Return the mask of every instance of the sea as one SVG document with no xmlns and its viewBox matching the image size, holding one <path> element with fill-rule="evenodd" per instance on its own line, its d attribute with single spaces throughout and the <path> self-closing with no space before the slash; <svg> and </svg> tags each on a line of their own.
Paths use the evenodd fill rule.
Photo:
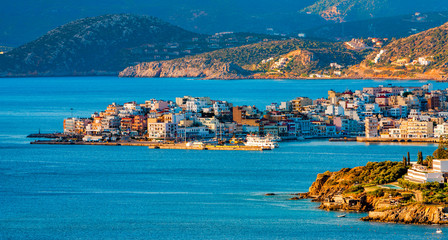
<svg viewBox="0 0 448 240">
<path fill-rule="evenodd" d="M 400 161 L 409 151 L 412 158 L 416 158 L 418 150 L 429 156 L 437 147 L 433 144 L 333 142 L 323 139 L 280 143 L 280 148 L 270 151 L 207 151 L 151 149 L 127 146 L 31 145 L 26 137 L 29 133 L 63 131 L 63 118 L 74 116 L 87 117 L 93 112 L 104 110 L 108 104 L 114 102 L 122 104 L 129 101 L 143 102 L 152 98 L 170 100 L 180 96 L 208 96 L 213 99 L 226 100 L 236 105 L 254 105 L 261 108 L 271 103 L 289 100 L 299 96 L 306 96 L 314 99 L 327 96 L 327 90 L 343 91 L 390 84 L 402 86 L 419 86 L 429 83 L 436 89 L 447 88 L 448 84 L 428 81 L 354 80 L 205 80 L 186 78 L 169 78 L 57 77 L 51 78 L 0 78 L 0 239 L 345 239 L 442 239 L 448 232 L 443 226 L 443 234 L 434 233 L 441 226 L 377 223 L 359 221 L 367 213 L 347 213 L 347 218 L 336 218 L 342 213 L 318 210 L 319 204 L 308 200 L 288 201 L 292 193 L 306 192 L 319 173 L 364 165 L 370 161 Z M 265 196 L 265 193 L 276 193 L 276 196 Z"/>
</svg>

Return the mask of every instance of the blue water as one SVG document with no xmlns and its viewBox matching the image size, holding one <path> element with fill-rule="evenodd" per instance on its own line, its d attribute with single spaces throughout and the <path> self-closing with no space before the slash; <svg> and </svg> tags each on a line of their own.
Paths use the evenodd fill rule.
<svg viewBox="0 0 448 240">
<path fill-rule="evenodd" d="M 307 200 L 289 201 L 289 193 L 306 191 L 318 173 L 362 165 L 370 161 L 399 160 L 409 151 L 414 158 L 420 149 L 426 156 L 436 149 L 436 145 L 402 144 L 370 144 L 351 142 L 330 142 L 323 140 L 281 143 L 280 148 L 273 151 L 262 152 L 202 151 L 148 149 L 144 147 L 72 146 L 30 145 L 24 135 L 39 129 L 44 132 L 61 131 L 63 118 L 72 115 L 86 116 L 95 111 L 102 110 L 111 102 L 141 101 L 152 98 L 172 99 L 184 95 L 205 96 L 227 100 L 236 104 L 263 105 L 303 96 L 315 98 L 326 95 L 327 89 L 344 90 L 397 82 L 393 81 L 346 80 L 286 80 L 206 81 L 190 79 L 121 79 L 110 77 L 72 78 L 0 79 L 0 239 L 253 239 L 268 238 L 291 239 L 385 239 L 441 239 L 435 232 L 437 226 L 415 226 L 396 224 L 368 223 L 359 221 L 365 214 L 349 213 L 346 218 L 336 218 L 339 213 L 317 210 L 318 204 Z M 426 82 L 399 81 L 400 85 L 407 86 L 421 85 Z M 276 196 L 263 196 L 269 192 L 284 193 Z M 433 83 L 438 87 L 447 88 L 447 84 Z"/>
</svg>

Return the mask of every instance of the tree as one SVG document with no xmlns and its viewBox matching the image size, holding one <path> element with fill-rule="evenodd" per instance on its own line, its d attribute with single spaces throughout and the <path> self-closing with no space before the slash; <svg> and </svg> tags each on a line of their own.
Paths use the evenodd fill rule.
<svg viewBox="0 0 448 240">
<path fill-rule="evenodd" d="M 433 153 L 433 157 L 436 159 L 447 159 L 448 157 L 448 152 L 445 146 L 445 144 L 441 141 L 440 140 L 438 147 Z"/>
<path fill-rule="evenodd" d="M 408 151 L 407 154 L 408 163 L 410 163 L 410 153 Z"/>
<path fill-rule="evenodd" d="M 417 164 L 423 164 L 423 156 L 421 151 L 418 152 L 417 160 Z"/>
<path fill-rule="evenodd" d="M 406 166 L 407 166 L 407 160 L 405 156 L 403 156 L 403 165 Z"/>
<path fill-rule="evenodd" d="M 431 167 L 433 162 L 433 158 L 434 160 L 433 156 L 430 156 L 430 155 L 426 157 L 425 161 L 427 161 L 427 166 L 430 166 Z"/>
</svg>

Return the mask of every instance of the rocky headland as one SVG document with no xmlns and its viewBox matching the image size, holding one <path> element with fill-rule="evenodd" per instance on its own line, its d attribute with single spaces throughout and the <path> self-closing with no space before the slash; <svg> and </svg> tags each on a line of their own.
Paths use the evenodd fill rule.
<svg viewBox="0 0 448 240">
<path fill-rule="evenodd" d="M 147 62 L 126 68 L 118 75 L 121 77 L 165 77 L 170 77 L 174 78 L 179 77 L 198 77 L 206 79 L 234 79 L 247 77 L 250 73 L 250 71 L 245 70 L 233 63 L 228 63 L 217 60 L 211 60 L 200 58 L 192 58 L 192 59 L 164 61 L 156 62 Z"/>
<path fill-rule="evenodd" d="M 395 189 L 399 184 L 395 182 L 402 177 L 406 172 L 406 166 L 400 162 L 391 162 L 368 163 L 366 166 L 351 168 L 344 168 L 336 172 L 327 172 L 319 174 L 305 195 L 305 197 L 321 203 L 319 209 L 334 211 L 346 211 L 367 212 L 370 214 L 360 220 L 366 221 L 373 221 L 395 223 L 418 224 L 448 224 L 448 208 L 443 202 L 435 203 L 430 203 L 427 198 L 422 199 L 421 192 L 416 190 Z M 389 188 L 390 184 L 395 185 L 394 188 Z M 388 186 L 384 186 L 387 182 Z"/>
</svg>

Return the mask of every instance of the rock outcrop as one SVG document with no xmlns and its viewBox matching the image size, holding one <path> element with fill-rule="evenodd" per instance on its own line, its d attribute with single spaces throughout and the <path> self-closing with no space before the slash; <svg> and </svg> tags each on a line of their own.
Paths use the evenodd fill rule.
<svg viewBox="0 0 448 240">
<path fill-rule="evenodd" d="M 335 172 L 326 172 L 317 176 L 316 180 L 311 186 L 305 196 L 321 202 L 320 209 L 335 211 L 343 210 L 347 211 L 370 212 L 367 217 L 361 219 L 365 221 L 374 221 L 395 223 L 416 224 L 448 224 L 448 207 L 442 204 L 426 204 L 422 202 L 415 202 L 412 197 L 415 193 L 407 191 L 383 188 L 378 188 L 375 184 L 383 184 L 390 181 L 382 182 L 382 179 L 391 179 L 391 182 L 395 181 L 406 173 L 406 169 L 401 162 L 380 162 L 378 163 L 369 163 L 365 166 L 352 168 L 353 169 L 345 168 Z M 362 186 L 367 186 L 376 190 L 367 190 Z"/>
<path fill-rule="evenodd" d="M 192 59 L 187 59 L 155 62 L 147 62 L 139 64 L 135 66 L 129 67 L 122 71 L 119 75 L 121 77 L 159 77 L 163 78 L 168 77 L 198 77 L 208 79 L 233 79 L 242 78 L 251 73 L 243 69 L 237 65 L 232 63 L 227 63 L 215 60 L 211 60 L 200 58 L 190 58 Z"/>
<path fill-rule="evenodd" d="M 442 206 L 438 205 L 428 205 L 416 203 L 383 211 L 371 211 L 367 217 L 362 218 L 362 220 L 367 221 L 391 222 L 395 223 L 418 224 L 448 224 L 448 217 L 445 213 L 447 209 Z"/>
</svg>

